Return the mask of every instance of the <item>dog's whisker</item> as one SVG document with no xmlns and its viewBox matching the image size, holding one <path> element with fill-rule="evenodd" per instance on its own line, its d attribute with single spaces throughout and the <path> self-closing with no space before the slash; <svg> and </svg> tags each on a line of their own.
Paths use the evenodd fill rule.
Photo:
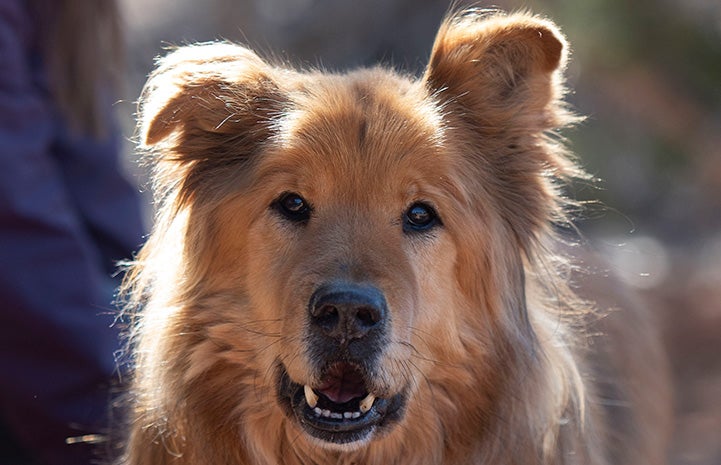
<svg viewBox="0 0 721 465">
<path fill-rule="evenodd" d="M 410 355 L 411 357 L 427 362 L 431 363 L 438 366 L 455 367 L 460 366 L 447 362 L 443 362 L 439 360 L 431 358 L 425 355 L 416 348 L 412 343 L 405 341 L 400 341 L 396 340 L 394 343 L 410 348 L 412 351 Z"/>
</svg>

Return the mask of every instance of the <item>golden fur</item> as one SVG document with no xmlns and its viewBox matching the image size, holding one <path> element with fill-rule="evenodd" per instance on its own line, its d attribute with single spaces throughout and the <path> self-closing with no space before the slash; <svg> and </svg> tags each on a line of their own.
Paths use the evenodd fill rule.
<svg viewBox="0 0 721 465">
<path fill-rule="evenodd" d="M 335 74 L 273 66 L 242 46 L 217 43 L 180 48 L 159 61 L 143 92 L 140 108 L 140 141 L 153 165 L 158 211 L 154 230 L 130 272 L 126 286 L 130 310 L 139 309 L 132 336 L 135 373 L 129 442 L 123 463 L 130 465 L 370 464 L 662 464 L 667 399 L 662 358 L 653 338 L 631 346 L 648 370 L 640 371 L 632 363 L 638 356 L 606 350 L 579 331 L 592 313 L 568 288 L 569 269 L 553 244 L 554 225 L 565 224 L 569 203 L 558 191 L 563 180 L 583 174 L 550 133 L 576 120 L 564 107 L 562 75 L 569 47 L 553 23 L 530 15 L 466 11 L 450 15 L 440 27 L 425 74 L 418 79 L 381 68 Z M 323 385 L 322 358 L 311 342 L 308 303 L 318 286 L 335 280 L 372 285 L 383 293 L 388 309 L 387 328 L 364 386 L 382 399 L 402 394 L 406 403 L 394 424 L 380 425 L 365 439 L 343 445 L 311 436 L 279 399 L 279 369 L 296 385 Z M 294 223 L 278 213 L 278 198 L 291 191 L 313 205 L 309 219 Z M 404 230 L 410 205 L 432 205 L 440 221 L 422 232 Z M 598 349 L 605 355 L 601 371 L 588 355 Z M 623 416 L 623 435 L 617 435 L 609 419 Z M 598 388 L 597 372 L 602 374 L 617 389 Z M 651 381 L 654 394 L 637 387 Z M 612 367 L 631 365 L 620 374 Z"/>
</svg>

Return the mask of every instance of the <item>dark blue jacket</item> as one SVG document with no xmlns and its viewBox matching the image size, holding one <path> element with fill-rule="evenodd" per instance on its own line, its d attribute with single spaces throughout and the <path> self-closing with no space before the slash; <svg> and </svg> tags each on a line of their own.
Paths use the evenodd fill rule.
<svg viewBox="0 0 721 465">
<path fill-rule="evenodd" d="M 0 0 L 0 428 L 34 455 L 39 464 L 80 465 L 90 463 L 86 445 L 66 445 L 66 438 L 102 432 L 107 428 L 108 383 L 117 376 L 114 355 L 119 346 L 112 305 L 113 291 L 118 282 L 111 279 L 116 260 L 127 258 L 141 243 L 142 229 L 136 192 L 119 173 L 117 163 L 119 143 L 117 135 L 99 140 L 69 131 L 51 100 L 37 42 L 36 23 L 22 0 Z"/>
</svg>

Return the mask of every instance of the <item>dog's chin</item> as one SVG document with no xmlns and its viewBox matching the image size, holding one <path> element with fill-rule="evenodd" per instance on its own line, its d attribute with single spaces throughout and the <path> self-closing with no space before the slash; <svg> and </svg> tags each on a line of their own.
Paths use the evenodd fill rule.
<svg viewBox="0 0 721 465">
<path fill-rule="evenodd" d="M 359 372 L 351 364 L 337 363 L 329 371 L 336 374 L 325 375 L 322 385 L 314 389 L 295 382 L 290 378 L 284 366 L 279 363 L 277 367 L 277 398 L 287 417 L 298 425 L 310 438 L 313 443 L 331 450 L 344 451 L 351 451 L 362 447 L 371 441 L 387 433 L 404 415 L 407 396 L 405 390 L 388 397 L 376 397 L 369 392 Z M 344 384 L 352 386 L 340 389 L 333 385 L 332 379 L 345 378 Z"/>
</svg>

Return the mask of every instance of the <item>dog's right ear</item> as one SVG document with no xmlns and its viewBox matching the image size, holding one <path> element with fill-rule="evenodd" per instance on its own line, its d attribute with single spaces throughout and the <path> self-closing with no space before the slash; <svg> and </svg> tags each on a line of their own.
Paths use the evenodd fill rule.
<svg viewBox="0 0 721 465">
<path fill-rule="evenodd" d="M 565 65 L 568 46 L 561 32 L 549 21 L 522 13 L 507 15 L 500 13 L 483 13 L 472 9 L 451 14 L 441 26 L 436 38 L 430 60 L 424 76 L 425 85 L 446 105 L 451 105 L 461 115 L 459 123 L 471 124 L 473 130 L 486 132 L 485 136 L 496 134 L 512 126 L 542 131 L 555 123 L 553 115 L 560 110 L 558 100 L 563 92 L 561 73 Z"/>
<path fill-rule="evenodd" d="M 164 190 L 172 185 L 179 188 L 183 197 L 193 194 L 208 172 L 247 161 L 271 135 L 274 117 L 281 113 L 286 99 L 278 83 L 279 73 L 291 73 L 269 65 L 251 51 L 241 46 L 225 43 L 214 43 L 182 47 L 160 59 L 143 90 L 139 105 L 139 147 L 150 154 L 151 163 L 155 165 L 156 189 Z"/>
<path fill-rule="evenodd" d="M 497 202 L 496 208 L 527 254 L 551 223 L 565 223 L 567 201 L 559 192 L 558 186 L 570 178 L 585 176 L 568 155 L 548 134 L 577 120 L 566 107 L 562 99 L 564 92 L 563 78 L 568 46 L 559 29 L 550 21 L 527 14 L 484 13 L 472 9 L 451 14 L 443 23 L 437 35 L 423 81 L 427 89 L 438 100 L 451 137 L 465 142 L 463 149 L 464 158 L 478 168 L 477 178 L 480 183 L 470 188 L 480 192 L 491 190 Z"/>
</svg>

